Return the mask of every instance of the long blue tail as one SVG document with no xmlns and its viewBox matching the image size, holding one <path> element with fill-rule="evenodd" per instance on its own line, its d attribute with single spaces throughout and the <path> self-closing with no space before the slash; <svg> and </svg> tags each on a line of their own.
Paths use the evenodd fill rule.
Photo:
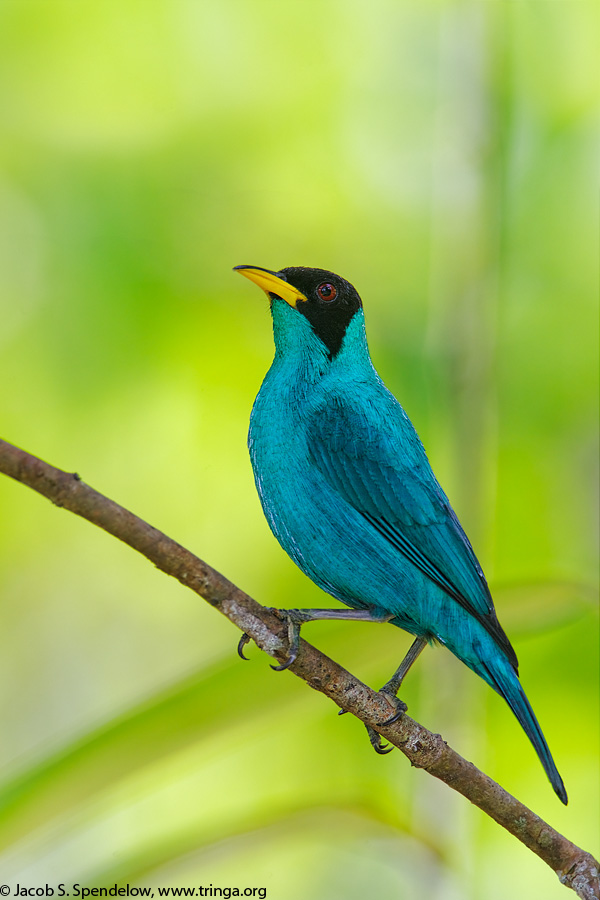
<svg viewBox="0 0 600 900">
<path fill-rule="evenodd" d="M 533 745 L 555 792 L 564 805 L 568 804 L 568 797 L 561 777 L 557 769 L 537 719 L 514 670 L 508 660 L 500 658 L 493 662 L 479 663 L 484 671 L 479 673 L 507 702 Z"/>
</svg>

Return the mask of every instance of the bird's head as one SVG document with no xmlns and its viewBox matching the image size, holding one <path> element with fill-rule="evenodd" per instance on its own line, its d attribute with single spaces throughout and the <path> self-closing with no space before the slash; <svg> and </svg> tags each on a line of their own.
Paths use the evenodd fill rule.
<svg viewBox="0 0 600 900">
<path fill-rule="evenodd" d="M 269 297 L 275 320 L 277 306 L 283 313 L 285 306 L 278 306 L 283 301 L 309 324 L 313 332 L 325 347 L 331 360 L 340 352 L 349 324 L 362 307 L 361 299 L 354 287 L 346 280 L 328 270 L 304 267 L 288 267 L 276 272 L 253 266 L 242 265 L 234 268 L 263 289 Z M 292 319 L 291 328 L 295 327 Z"/>
</svg>

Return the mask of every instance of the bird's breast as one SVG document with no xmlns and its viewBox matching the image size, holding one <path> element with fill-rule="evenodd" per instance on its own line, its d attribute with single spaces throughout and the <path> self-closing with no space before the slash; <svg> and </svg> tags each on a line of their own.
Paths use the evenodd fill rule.
<svg viewBox="0 0 600 900">
<path fill-rule="evenodd" d="M 305 412 L 302 403 L 293 398 L 288 391 L 275 391 L 266 381 L 255 401 L 250 420 L 248 443 L 253 470 L 263 505 L 270 521 L 272 515 L 284 512 L 279 508 L 289 502 L 289 483 L 307 479 L 308 460 L 307 427 Z"/>
<path fill-rule="evenodd" d="M 255 481 L 265 515 L 273 532 L 286 552 L 306 571 L 308 558 L 313 554 L 314 548 L 324 541 L 323 531 L 327 528 L 328 508 L 332 505 L 327 499 L 330 488 L 311 458 L 308 440 L 309 422 L 319 401 L 316 392 L 304 391 L 291 380 L 281 383 L 275 376 L 267 377 L 257 397 L 251 415 L 248 443 Z"/>
</svg>

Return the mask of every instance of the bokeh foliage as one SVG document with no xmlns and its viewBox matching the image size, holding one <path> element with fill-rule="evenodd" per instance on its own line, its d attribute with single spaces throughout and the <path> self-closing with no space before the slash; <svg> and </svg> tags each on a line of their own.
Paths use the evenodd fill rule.
<svg viewBox="0 0 600 900">
<path fill-rule="evenodd" d="M 0 418 L 4 438 L 81 477 L 189 547 L 266 605 L 323 605 L 323 597 L 280 551 L 261 516 L 244 444 L 249 410 L 272 353 L 267 304 L 230 269 L 235 264 L 323 266 L 347 276 L 363 295 L 374 362 L 413 420 L 489 575 L 501 620 L 517 647 L 523 680 L 569 790 L 570 806 L 561 809 L 515 720 L 500 699 L 442 650 L 426 652 L 402 691 L 412 713 L 575 841 L 597 849 L 598 767 L 597 535 L 596 148 L 598 6 L 585 0 L 272 2 L 249 0 L 2 0 L 0 14 Z M 245 665 L 234 655 L 237 635 L 229 623 L 112 539 L 4 478 L 0 483 L 1 697 L 0 869 L 4 883 L 36 886 L 48 883 L 261 886 L 281 900 L 364 897 L 493 898 L 565 895 L 552 873 L 475 809 L 394 754 L 375 759 L 362 728 L 288 675 L 274 675 L 256 648 Z M 409 642 L 393 628 L 323 622 L 305 635 L 372 685 L 387 680 Z"/>
</svg>

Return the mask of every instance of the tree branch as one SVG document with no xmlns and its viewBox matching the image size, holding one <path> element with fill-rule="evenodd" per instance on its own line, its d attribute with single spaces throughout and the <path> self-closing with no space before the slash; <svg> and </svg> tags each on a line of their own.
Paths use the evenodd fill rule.
<svg viewBox="0 0 600 900">
<path fill-rule="evenodd" d="M 330 698 L 341 708 L 377 730 L 391 743 L 400 749 L 415 767 L 422 768 L 464 796 L 526 845 L 554 870 L 562 883 L 571 888 L 584 900 L 600 900 L 600 865 L 592 856 L 569 841 L 473 765 L 451 749 L 439 735 L 430 732 L 405 714 L 388 728 L 377 725 L 390 716 L 388 700 L 302 639 L 301 650 L 290 671 Z M 99 526 L 145 556 L 160 569 L 197 593 L 253 639 L 259 647 L 282 663 L 287 659 L 287 627 L 275 613 L 260 605 L 206 563 L 153 527 L 81 481 L 78 475 L 60 470 L 0 439 L 0 471 L 34 489 L 55 503 Z"/>
</svg>

